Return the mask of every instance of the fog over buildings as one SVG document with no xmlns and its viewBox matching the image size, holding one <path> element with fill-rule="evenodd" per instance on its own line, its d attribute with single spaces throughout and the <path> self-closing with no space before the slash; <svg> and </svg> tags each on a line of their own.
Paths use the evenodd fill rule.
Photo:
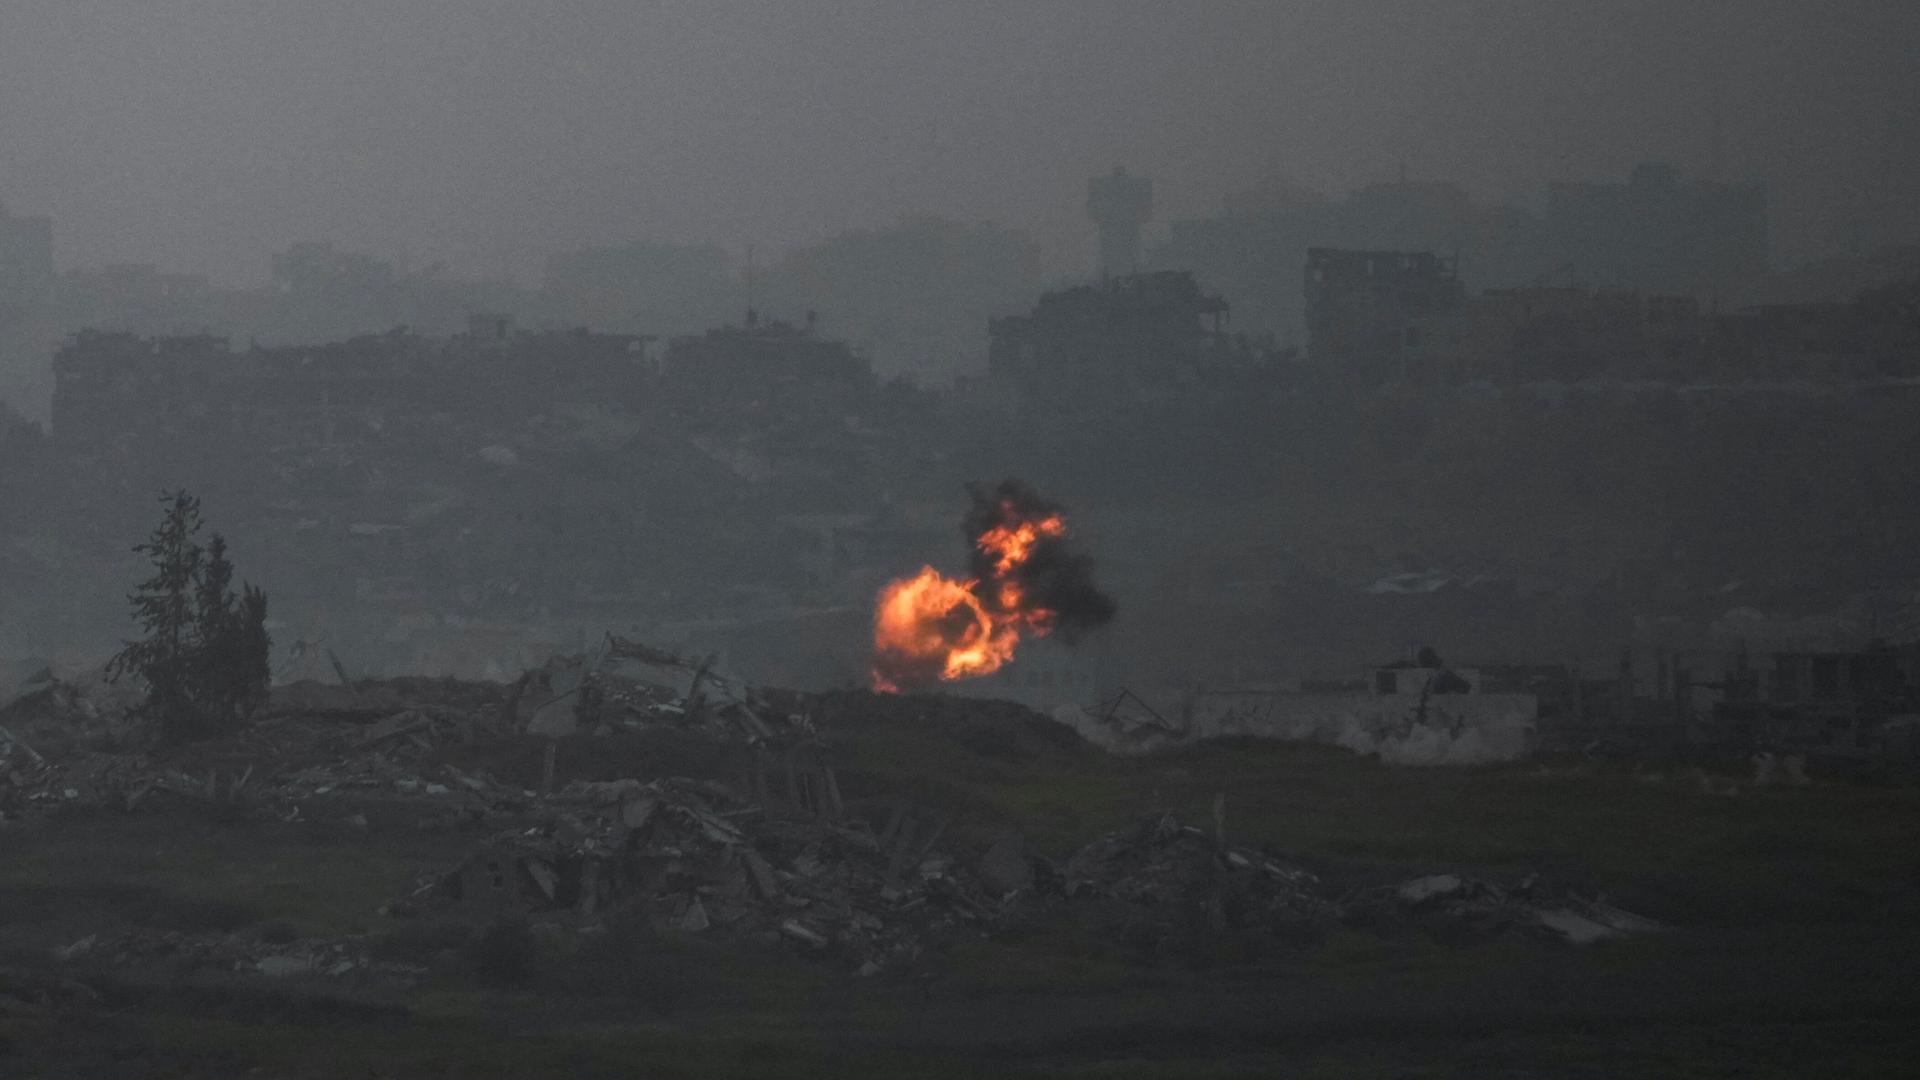
<svg viewBox="0 0 1920 1080">
<path fill-rule="evenodd" d="M 582 1016 L 615 1017 L 578 1062 L 749 1075 L 851 1054 L 885 1076 L 907 1055 L 970 1075 L 982 1049 L 1019 1068 L 1185 1065 L 1230 1044 L 1255 1072 L 1309 1072 L 1333 1055 L 1401 1076 L 1443 1060 L 1475 1073 L 1753 1071 L 1825 1076 L 1852 1038 L 1879 1064 L 1912 1060 L 1913 860 L 1920 815 L 1920 5 L 1908 2 L 1184 3 L 1141 0 L 523 3 L 500 0 L 0 0 L 0 879 L 0 1068 L 160 1055 L 187 1076 L 203 1042 L 267 1075 L 558 1072 Z M 272 1029 L 244 1047 L 206 1017 Z"/>
<path fill-rule="evenodd" d="M 86 373 L 150 347 L 213 371 L 280 370 L 310 354 L 379 372 L 378 356 L 415 358 L 432 377 L 381 408 L 487 393 L 484 374 L 445 357 L 511 355 L 530 373 L 546 354 L 630 341 L 637 382 L 607 390 L 658 444 L 699 451 L 804 510 L 894 513 L 924 492 L 844 471 L 815 493 L 770 478 L 810 455 L 823 482 L 834 454 L 867 453 L 934 417 L 1016 474 L 1025 412 L 1191 406 L 1237 384 L 1281 418 L 1317 380 L 1354 392 L 1427 379 L 1451 386 L 1900 378 L 1912 374 L 1904 288 L 1920 236 L 1920 163 L 1909 48 L 1920 20 L 1906 5 L 1476 5 L 1421 12 L 1393 5 L 895 4 L 562 5 L 554 10 L 423 0 L 385 11 L 318 0 L 299 4 L 11 5 L 1 17 L 0 389 L 19 418 L 49 424 L 55 458 L 102 460 L 97 431 L 123 442 L 145 421 Z M 864 391 L 843 435 L 775 449 L 762 422 L 805 428 L 813 420 L 776 402 L 673 400 L 703 357 L 828 345 L 854 356 L 894 397 Z M 550 438 L 553 419 L 527 400 L 538 437 L 466 414 L 468 452 Z M 237 413 L 231 431 L 269 432 L 245 405 L 273 381 L 245 380 L 195 408 Z M 1334 454 L 1309 428 L 1261 434 L 1243 456 Z M 286 424 L 342 454 L 336 404 Z M 921 442 L 912 455 L 949 462 L 962 448 Z M 389 442 L 397 429 L 361 416 L 363 435 Z M 591 385 L 610 371 L 553 360 Z M 126 467 L 171 469 L 134 445 Z M 1030 466 L 1067 468 L 1056 447 Z M 564 378 L 541 392 L 583 398 Z"/>
<path fill-rule="evenodd" d="M 1394 4 L 1217 4 L 1203 11 L 1156 3 L 935 3 L 517 4 L 413 0 L 376 13 L 350 0 L 142 5 L 21 1 L 0 14 L 0 140 L 8 149 L 0 190 L 16 209 L 59 221 L 61 267 L 142 261 L 230 286 L 263 283 L 270 253 L 312 239 L 419 267 L 442 261 L 461 276 L 536 275 L 548 252 L 620 239 L 781 251 L 916 213 L 998 222 L 1033 233 L 1053 271 L 1086 264 L 1077 183 L 1120 162 L 1158 181 L 1162 222 L 1213 212 L 1225 197 L 1280 180 L 1335 195 L 1397 177 L 1452 181 L 1490 205 L 1536 199 L 1547 181 L 1623 177 L 1639 160 L 1665 160 L 1692 177 L 1769 180 L 1782 259 L 1790 264 L 1919 227 L 1910 47 L 1917 17 L 1899 2 L 1666 4 L 1616 0 L 1563 7 L 1504 2 L 1416 9 Z"/>
</svg>

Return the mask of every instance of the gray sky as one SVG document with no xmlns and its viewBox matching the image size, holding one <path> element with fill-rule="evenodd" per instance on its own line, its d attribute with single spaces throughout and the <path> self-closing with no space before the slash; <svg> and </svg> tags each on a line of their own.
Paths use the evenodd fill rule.
<svg viewBox="0 0 1920 1080">
<path fill-rule="evenodd" d="M 1778 256 L 1790 260 L 1839 248 L 1862 221 L 1867 241 L 1920 239 L 1920 10 L 1915 1 L 1644 0 L 1407 3 L 910 0 L 646 3 L 642 0 L 0 0 L 0 196 L 17 212 L 53 215 L 62 265 L 141 260 L 241 284 L 264 280 L 269 251 L 306 237 L 468 271 L 530 272 L 552 247 L 647 238 L 775 249 L 922 211 L 1030 228 L 1053 265 L 1079 265 L 1092 247 L 1081 204 L 1086 176 L 1122 162 L 1157 179 L 1164 217 L 1210 211 L 1223 193 L 1280 175 L 1332 193 L 1397 174 L 1458 180 L 1483 199 L 1531 198 L 1546 178 L 1620 177 L 1637 159 L 1668 158 L 1690 172 L 1761 173 L 1773 183 Z"/>
</svg>

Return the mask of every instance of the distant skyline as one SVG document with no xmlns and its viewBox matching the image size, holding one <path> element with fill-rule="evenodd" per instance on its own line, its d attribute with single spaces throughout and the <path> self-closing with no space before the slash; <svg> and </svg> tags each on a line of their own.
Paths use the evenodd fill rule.
<svg viewBox="0 0 1920 1080">
<path fill-rule="evenodd" d="M 1482 202 L 1531 202 L 1549 179 L 1621 179 L 1638 160 L 1670 160 L 1688 175 L 1764 176 L 1771 190 L 1777 264 L 1920 237 L 1920 5 L 1907 0 L 1527 3 L 1146 3 L 1124 0 L 679 3 L 468 0 L 9 0 L 0 7 L 0 198 L 13 212 L 53 217 L 61 266 L 140 261 L 238 286 L 265 282 L 271 252 L 308 238 L 463 274 L 532 276 L 553 249 L 644 240 L 753 247 L 764 257 L 844 231 L 928 213 L 1028 230 L 1050 270 L 1090 265 L 1094 234 L 1083 213 L 1085 179 L 1119 164 L 1156 179 L 1157 222 L 1213 212 L 1225 194 L 1281 179 L 1332 195 L 1394 177 L 1456 181 Z"/>
</svg>

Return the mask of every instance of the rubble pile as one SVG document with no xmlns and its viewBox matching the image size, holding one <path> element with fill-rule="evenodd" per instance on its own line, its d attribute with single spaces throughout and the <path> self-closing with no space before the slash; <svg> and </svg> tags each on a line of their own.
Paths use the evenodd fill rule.
<svg viewBox="0 0 1920 1080">
<path fill-rule="evenodd" d="M 1206 829 L 1159 812 L 1055 861 L 1030 850 L 1020 835 L 956 831 L 954 814 L 876 792 L 850 805 L 814 722 L 841 736 L 867 729 L 938 732 L 976 754 L 1021 762 L 1088 752 L 1076 734 L 1014 705 L 935 696 L 802 695 L 748 688 L 697 662 L 610 636 L 593 653 L 554 659 L 510 686 L 417 678 L 275 688 L 272 704 L 239 734 L 161 755 L 128 738 L 125 702 L 87 684 L 42 678 L 0 711 L 0 825 L 69 808 L 133 811 L 192 803 L 289 822 L 308 818 L 365 827 L 378 812 L 420 826 L 456 824 L 467 839 L 385 908 L 392 916 L 439 915 L 471 925 L 512 917 L 588 942 L 619 920 L 640 920 L 658 930 L 795 948 L 864 975 L 897 969 L 960 938 L 1005 930 L 1033 915 L 1064 915 L 1121 941 L 1154 946 L 1217 941 L 1311 943 L 1329 926 L 1369 918 L 1538 933 L 1579 944 L 1660 929 L 1647 919 L 1527 881 L 1511 887 L 1444 873 L 1338 896 L 1306 868 L 1226 839 L 1224 797 Z M 236 934 L 187 935 L 135 930 L 63 946 L 61 959 L 287 975 L 413 977 L 405 967 L 378 968 L 364 940 L 271 942 Z M 630 741 L 636 752 L 603 755 L 597 775 L 616 775 L 626 757 L 644 757 L 643 778 L 567 782 L 555 776 L 559 739 L 572 734 L 614 738 L 640 731 L 682 733 L 720 752 L 705 779 L 667 778 L 656 753 L 679 738 Z M 503 777 L 539 759 L 539 779 Z"/>
<path fill-rule="evenodd" d="M 1531 876 L 1510 887 L 1457 874 L 1434 874 L 1417 877 L 1356 899 L 1355 911 L 1376 914 L 1389 909 L 1401 917 L 1452 922 L 1485 932 L 1497 932 L 1512 929 L 1529 931 L 1577 945 L 1663 931 L 1664 925 L 1620 909 L 1597 899 L 1581 898 L 1567 891 L 1547 889 Z"/>
<path fill-rule="evenodd" d="M 573 783 L 549 801 L 557 813 L 543 824 L 494 836 L 454 869 L 427 875 L 394 913 L 457 910 L 475 914 L 525 914 L 559 920 L 590 931 L 615 911 L 641 916 L 661 928 L 794 944 L 832 954 L 866 975 L 910 961 L 932 940 L 967 927 L 988 927 L 1013 913 L 1019 890 L 995 888 L 993 874 L 980 874 L 939 847 L 949 821 L 900 804 L 881 830 L 841 811 L 831 769 L 817 771 L 822 798 L 813 808 L 757 803 L 724 784 L 686 779 Z"/>
<path fill-rule="evenodd" d="M 1213 831 L 1182 823 L 1171 814 L 1150 815 L 1131 830 L 1110 834 L 1081 849 L 1048 873 L 1061 894 L 1076 902 L 1089 898 L 1106 903 L 1105 921 L 1129 938 L 1160 942 L 1196 932 L 1261 931 L 1287 941 L 1311 940 L 1331 925 L 1383 922 L 1462 926 L 1490 935 L 1517 930 L 1576 945 L 1664 931 L 1664 925 L 1597 899 L 1550 887 L 1532 875 L 1510 886 L 1457 874 L 1428 874 L 1384 886 L 1337 893 L 1312 872 L 1261 851 L 1224 843 L 1223 806 L 1217 805 Z"/>
<path fill-rule="evenodd" d="M 138 809 L 156 794 L 266 813 L 288 821 L 298 817 L 302 804 L 317 797 L 431 797 L 437 812 L 455 817 L 518 814 L 530 809 L 540 794 L 442 761 L 445 749 L 522 733 L 550 737 L 669 729 L 753 747 L 813 741 L 813 726 L 807 714 L 776 709 L 765 696 L 698 662 L 609 635 L 601 647 L 584 655 L 554 658 L 509 687 L 444 679 L 402 678 L 336 684 L 307 681 L 274 688 L 271 701 L 254 721 L 231 738 L 196 745 L 188 754 L 160 757 L 147 752 L 127 714 L 138 696 L 124 685 L 36 676 L 0 713 L 0 821 L 65 808 Z"/>
<path fill-rule="evenodd" d="M 704 731 L 713 737 L 756 744 L 788 734 L 811 735 L 811 724 L 803 714 L 777 717 L 764 696 L 714 670 L 712 659 L 694 661 L 609 634 L 599 648 L 584 655 L 552 658 L 544 667 L 528 672 L 512 689 L 510 712 L 516 726 L 530 733 L 553 736 L 587 733 L 604 735 L 665 725 Z"/>
<path fill-rule="evenodd" d="M 1159 938 L 1190 930 L 1264 930 L 1285 934 L 1334 921 L 1339 908 L 1324 897 L 1317 876 L 1252 849 L 1225 845 L 1219 828 L 1211 835 L 1168 814 L 1150 816 L 1133 829 L 1101 838 L 1074 853 L 1059 869 L 1062 892 L 1069 898 L 1095 897 L 1127 906 L 1131 935 L 1150 930 Z"/>
<path fill-rule="evenodd" d="M 15 688 L 13 699 L 0 706 L 0 823 L 49 811 L 52 807 L 88 800 L 103 791 L 117 791 L 132 779 L 136 754 L 115 752 L 131 740 L 126 703 L 110 692 L 104 680 L 62 679 L 43 669 Z"/>
<path fill-rule="evenodd" d="M 822 814 L 795 815 L 755 804 L 724 784 L 671 778 L 573 784 L 549 802 L 562 811 L 542 825 L 497 834 L 456 866 L 424 875 L 392 913 L 463 912 L 474 916 L 527 915 L 589 934 L 619 912 L 643 917 L 658 929 L 794 945 L 832 956 L 864 974 L 896 968 L 960 934 L 999 930 L 1041 910 L 1066 911 L 1129 943 L 1157 946 L 1223 933 L 1264 935 L 1275 942 L 1311 942 L 1336 924 L 1373 921 L 1459 925 L 1482 933 L 1529 932 L 1577 945 L 1660 931 L 1659 923 L 1528 879 L 1509 887 L 1456 874 L 1425 875 L 1391 885 L 1336 896 L 1313 872 L 1160 813 L 1094 841 L 1057 863 L 1030 852 L 1017 834 L 1002 835 L 971 856 L 943 843 L 947 822 L 898 807 L 883 830 Z"/>
<path fill-rule="evenodd" d="M 126 714 L 138 698 L 125 687 L 115 686 L 97 672 L 79 674 L 70 678 L 58 676 L 50 669 L 43 668 L 9 689 L 11 697 L 0 696 L 0 765 L 9 757 L 59 757 L 86 748 L 119 746 L 132 731 Z"/>
<path fill-rule="evenodd" d="M 441 706 L 420 704 L 368 724 L 349 727 L 301 718 L 267 721 L 250 728 L 237 747 L 245 756 L 277 763 L 278 767 L 254 787 L 263 802 L 285 808 L 284 816 L 296 812 L 301 801 L 328 796 L 431 797 L 444 812 L 482 814 L 526 810 L 537 793 L 504 785 L 487 776 L 470 774 L 450 764 L 435 760 L 446 746 L 471 744 L 506 733 L 500 722 L 486 714 L 463 713 Z"/>
<path fill-rule="evenodd" d="M 288 821 L 299 816 L 299 804 L 317 796 L 346 792 L 475 797 L 484 797 L 478 808 L 489 811 L 524 794 L 429 760 L 448 744 L 473 742 L 503 731 L 489 714 L 421 702 L 367 724 L 338 717 L 403 699 L 380 686 L 363 691 L 328 694 L 337 711 L 295 712 L 281 704 L 231 738 L 198 745 L 185 755 L 159 756 L 147 750 L 26 739 L 10 728 L 0 728 L 0 821 L 64 809 L 105 808 L 123 811 L 183 800 L 269 814 Z M 35 744 L 64 746 L 64 752 L 41 752 Z"/>
<path fill-rule="evenodd" d="M 65 810 L 106 807 L 129 811 L 142 807 L 156 794 L 198 801 L 216 800 L 233 796 L 237 786 L 230 776 L 223 787 L 218 776 L 195 777 L 179 769 L 157 764 L 142 757 L 89 752 L 56 762 L 43 758 L 23 767 L 7 767 L 0 771 L 0 823 Z"/>
</svg>

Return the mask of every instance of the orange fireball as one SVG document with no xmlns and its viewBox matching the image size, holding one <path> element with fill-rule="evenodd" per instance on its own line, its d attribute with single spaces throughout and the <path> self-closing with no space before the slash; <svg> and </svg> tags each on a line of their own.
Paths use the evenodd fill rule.
<svg viewBox="0 0 1920 1080">
<path fill-rule="evenodd" d="M 1065 548 L 1067 526 L 1059 510 L 1011 480 L 992 495 L 974 488 L 975 507 L 964 524 L 971 541 L 971 577 L 952 579 L 928 565 L 912 577 L 894 580 L 881 591 L 874 614 L 873 686 L 883 692 L 989 674 L 1011 661 L 1022 633 L 1045 635 L 1059 627 L 1080 629 L 1103 622 L 1112 614 L 1112 603 L 1094 589 L 1086 575 L 1087 560 Z"/>
<path fill-rule="evenodd" d="M 973 590 L 974 583 L 947 578 L 928 565 L 913 577 L 894 581 L 883 590 L 875 614 L 874 644 L 876 652 L 874 683 L 880 691 L 897 691 L 902 681 L 950 680 L 989 673 L 1012 658 L 1018 632 L 1009 621 L 991 616 Z"/>
</svg>

